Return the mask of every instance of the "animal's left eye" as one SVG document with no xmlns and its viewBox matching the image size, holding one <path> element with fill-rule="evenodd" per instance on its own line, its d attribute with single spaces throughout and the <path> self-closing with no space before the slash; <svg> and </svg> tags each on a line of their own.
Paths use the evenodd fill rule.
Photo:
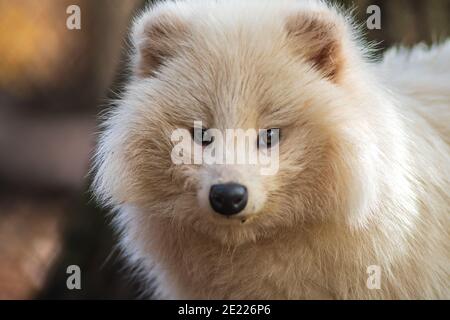
<svg viewBox="0 0 450 320">
<path fill-rule="evenodd" d="M 207 129 L 203 128 L 192 128 L 192 135 L 195 142 L 200 145 L 205 146 L 209 145 L 210 144 L 214 141 L 214 137 L 209 134 Z"/>
<path fill-rule="evenodd" d="M 274 146 L 278 143 L 279 143 L 280 137 L 280 129 L 278 128 L 272 128 L 270 129 L 264 130 L 260 130 L 257 143 L 259 149 L 260 148 L 270 148 Z"/>
</svg>

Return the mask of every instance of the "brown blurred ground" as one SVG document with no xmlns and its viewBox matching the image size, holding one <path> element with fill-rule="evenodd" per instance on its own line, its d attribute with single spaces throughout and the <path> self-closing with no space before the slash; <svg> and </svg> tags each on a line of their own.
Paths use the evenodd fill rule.
<svg viewBox="0 0 450 320">
<path fill-rule="evenodd" d="M 104 211 L 100 211 L 92 201 L 88 189 L 89 180 L 87 176 L 90 156 L 94 147 L 97 117 L 113 91 L 119 91 L 124 69 L 124 52 L 127 29 L 134 11 L 143 5 L 143 0 L 19 0 L 0 0 L 0 299 L 51 298 L 137 298 L 139 293 L 137 284 L 130 279 L 114 247 L 116 240 Z M 379 42 L 382 49 L 395 43 L 409 45 L 422 41 L 429 43 L 448 37 L 450 28 L 450 0 L 361 0 L 357 1 L 340 1 L 347 6 L 355 5 L 358 21 L 365 21 L 367 5 L 378 4 L 382 10 L 382 30 L 368 31 L 368 39 Z M 82 291 L 71 291 L 66 288 L 66 267 L 72 264 L 80 265 L 82 272 Z M 82 15 L 82 30 L 71 30 L 66 29 L 66 8 L 72 4 L 80 5 Z"/>
</svg>

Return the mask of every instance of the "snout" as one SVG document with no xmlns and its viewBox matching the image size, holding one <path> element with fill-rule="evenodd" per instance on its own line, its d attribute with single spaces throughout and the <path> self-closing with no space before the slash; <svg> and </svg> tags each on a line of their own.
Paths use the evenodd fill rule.
<svg viewBox="0 0 450 320">
<path fill-rule="evenodd" d="M 247 204 L 248 200 L 248 192 L 246 187 L 240 184 L 234 183 L 228 183 L 226 184 L 217 184 L 212 186 L 210 190 L 209 197 L 210 204 L 214 211 L 222 215 L 228 216 L 235 215 L 244 210 Z"/>
</svg>

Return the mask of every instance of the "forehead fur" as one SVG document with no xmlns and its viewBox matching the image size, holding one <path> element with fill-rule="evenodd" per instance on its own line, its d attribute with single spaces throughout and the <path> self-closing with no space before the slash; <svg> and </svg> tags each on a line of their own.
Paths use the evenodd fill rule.
<svg viewBox="0 0 450 320">
<path fill-rule="evenodd" d="M 308 96 L 299 96 L 298 92 L 316 93 L 306 88 L 310 82 L 321 81 L 322 76 L 335 75 L 334 69 L 323 60 L 330 54 L 337 54 L 328 61 L 340 63 L 335 42 L 345 42 L 352 35 L 345 28 L 335 9 L 330 8 L 321 2 L 290 0 L 271 1 L 265 0 L 251 1 L 203 1 L 192 0 L 179 2 L 163 2 L 148 10 L 136 21 L 133 34 L 134 45 L 137 49 L 135 53 L 135 64 L 139 75 L 147 76 L 156 75 L 154 82 L 158 82 L 158 97 L 168 110 L 172 106 L 177 109 L 180 104 L 190 105 L 190 112 L 181 121 L 203 120 L 208 126 L 223 127 L 244 127 L 267 124 L 266 116 L 288 126 L 300 114 L 291 107 L 307 104 Z M 323 64 L 324 75 L 314 69 L 314 64 Z M 318 33 L 325 36 L 318 43 L 315 38 Z M 177 118 L 177 111 L 172 109 L 172 120 Z M 331 33 L 324 32 L 321 28 L 330 29 Z M 311 37 L 307 36 L 308 32 L 313 33 Z M 333 29 L 334 24 L 340 26 Z M 295 38 L 299 34 L 304 37 Z"/>
</svg>

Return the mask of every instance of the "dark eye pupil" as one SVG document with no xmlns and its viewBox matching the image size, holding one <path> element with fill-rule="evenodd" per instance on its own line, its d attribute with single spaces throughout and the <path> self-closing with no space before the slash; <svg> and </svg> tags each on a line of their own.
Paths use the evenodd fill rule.
<svg viewBox="0 0 450 320">
<path fill-rule="evenodd" d="M 214 137 L 212 137 L 207 133 L 208 129 L 202 128 L 193 128 L 193 135 L 194 141 L 198 144 L 203 145 L 201 146 L 206 146 L 210 144 L 214 141 Z"/>
<path fill-rule="evenodd" d="M 276 138 L 275 135 L 278 132 L 279 135 L 279 129 L 267 129 L 269 130 L 262 131 L 259 136 L 258 139 L 258 147 L 272 148 L 272 144 L 276 144 L 278 142 L 279 138 L 274 140 L 272 139 Z"/>
<path fill-rule="evenodd" d="M 267 131 L 266 142 L 267 147 L 270 147 L 272 142 L 273 131 L 270 129 Z"/>
</svg>

